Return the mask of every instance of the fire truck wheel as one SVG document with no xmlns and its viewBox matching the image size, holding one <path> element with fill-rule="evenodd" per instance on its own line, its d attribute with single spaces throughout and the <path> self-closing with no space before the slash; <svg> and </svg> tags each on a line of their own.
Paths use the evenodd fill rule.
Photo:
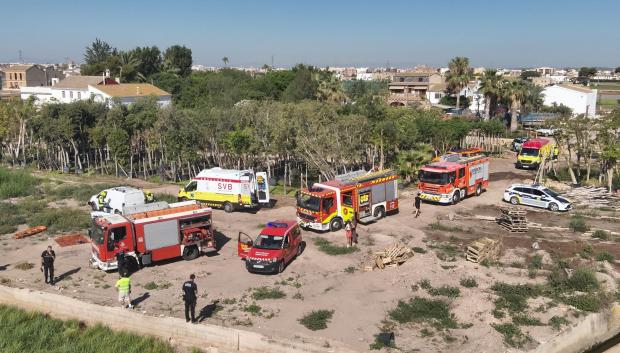
<svg viewBox="0 0 620 353">
<path fill-rule="evenodd" d="M 179 197 L 179 201 L 182 202 L 188 201 L 189 200 L 185 197 L 181 197 L 180 199 Z"/>
<path fill-rule="evenodd" d="M 233 212 L 234 209 L 233 206 L 230 202 L 225 202 L 223 206 L 225 212 L 229 213 Z"/>
<path fill-rule="evenodd" d="M 374 209 L 373 215 L 376 219 L 380 219 L 384 217 L 385 217 L 385 209 L 382 207 L 384 206 L 380 206 Z"/>
<path fill-rule="evenodd" d="M 284 265 L 284 260 L 283 260 L 279 262 L 277 269 L 277 273 L 282 273 L 284 271 L 285 263 Z"/>
<path fill-rule="evenodd" d="M 197 247 L 195 246 L 189 246 L 184 248 L 182 258 L 183 256 L 183 259 L 188 261 L 197 258 L 199 254 L 199 251 Z"/>
<path fill-rule="evenodd" d="M 479 183 L 476 189 L 475 194 L 476 196 L 480 196 L 482 192 L 482 188 L 480 184 Z"/>
<path fill-rule="evenodd" d="M 333 218 L 330 223 L 330 231 L 337 231 L 341 229 L 342 229 L 343 223 L 342 225 L 342 220 L 339 218 Z"/>
<path fill-rule="evenodd" d="M 510 203 L 514 205 L 518 205 L 519 203 L 519 201 L 517 197 L 514 196 L 510 198 Z"/>
<path fill-rule="evenodd" d="M 460 191 L 458 190 L 455 192 L 454 193 L 452 199 L 452 203 L 453 205 L 457 204 L 460 200 Z"/>
</svg>

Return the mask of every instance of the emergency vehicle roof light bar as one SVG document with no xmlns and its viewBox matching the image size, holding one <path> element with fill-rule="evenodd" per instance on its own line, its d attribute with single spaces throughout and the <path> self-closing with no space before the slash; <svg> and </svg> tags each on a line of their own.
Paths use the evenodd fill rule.
<svg viewBox="0 0 620 353">
<path fill-rule="evenodd" d="M 287 228 L 288 226 L 288 224 L 279 222 L 269 222 L 265 225 L 270 228 Z"/>
</svg>

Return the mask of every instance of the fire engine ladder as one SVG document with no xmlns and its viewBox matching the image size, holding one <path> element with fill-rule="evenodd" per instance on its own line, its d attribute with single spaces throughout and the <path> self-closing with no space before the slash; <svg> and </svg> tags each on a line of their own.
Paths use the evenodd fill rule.
<svg viewBox="0 0 620 353">
<path fill-rule="evenodd" d="M 394 171 L 388 169 L 376 172 L 368 172 L 361 170 L 350 172 L 345 174 L 337 175 L 334 179 L 346 185 L 356 184 L 364 182 L 383 177 L 386 177 L 394 175 Z"/>
</svg>

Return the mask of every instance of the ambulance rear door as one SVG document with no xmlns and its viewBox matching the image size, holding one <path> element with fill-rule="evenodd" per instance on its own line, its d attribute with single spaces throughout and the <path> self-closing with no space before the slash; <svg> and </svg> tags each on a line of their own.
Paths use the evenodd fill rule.
<svg viewBox="0 0 620 353">
<path fill-rule="evenodd" d="M 256 180 L 258 199 L 258 203 L 263 203 L 270 204 L 270 196 L 268 180 L 266 172 L 256 172 Z"/>
</svg>

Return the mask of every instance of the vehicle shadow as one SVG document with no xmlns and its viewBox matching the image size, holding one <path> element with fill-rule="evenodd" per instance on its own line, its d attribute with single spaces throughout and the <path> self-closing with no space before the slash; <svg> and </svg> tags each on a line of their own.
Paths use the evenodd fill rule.
<svg viewBox="0 0 620 353">
<path fill-rule="evenodd" d="M 200 310 L 197 318 L 195 319 L 199 322 L 201 322 L 210 317 L 214 314 L 216 309 L 219 302 L 217 300 L 212 302 L 212 303 L 205 306 Z"/>
<path fill-rule="evenodd" d="M 132 300 L 131 303 L 133 306 L 137 306 L 138 305 L 147 299 L 150 298 L 150 294 L 149 292 L 145 292 L 140 296 Z"/>
<path fill-rule="evenodd" d="M 7 270 L 8 266 L 10 266 L 10 264 L 5 264 L 7 265 L 0 265 L 0 271 L 4 271 Z"/>
<path fill-rule="evenodd" d="M 219 231 L 216 230 L 214 235 L 217 246 L 216 251 L 217 251 L 221 250 L 224 246 L 226 244 L 232 239 L 223 233 Z"/>
<path fill-rule="evenodd" d="M 81 269 L 81 267 L 77 267 L 61 274 L 55 278 L 55 282 L 60 282 L 64 280 L 69 278 L 72 275 L 80 271 Z"/>
</svg>

